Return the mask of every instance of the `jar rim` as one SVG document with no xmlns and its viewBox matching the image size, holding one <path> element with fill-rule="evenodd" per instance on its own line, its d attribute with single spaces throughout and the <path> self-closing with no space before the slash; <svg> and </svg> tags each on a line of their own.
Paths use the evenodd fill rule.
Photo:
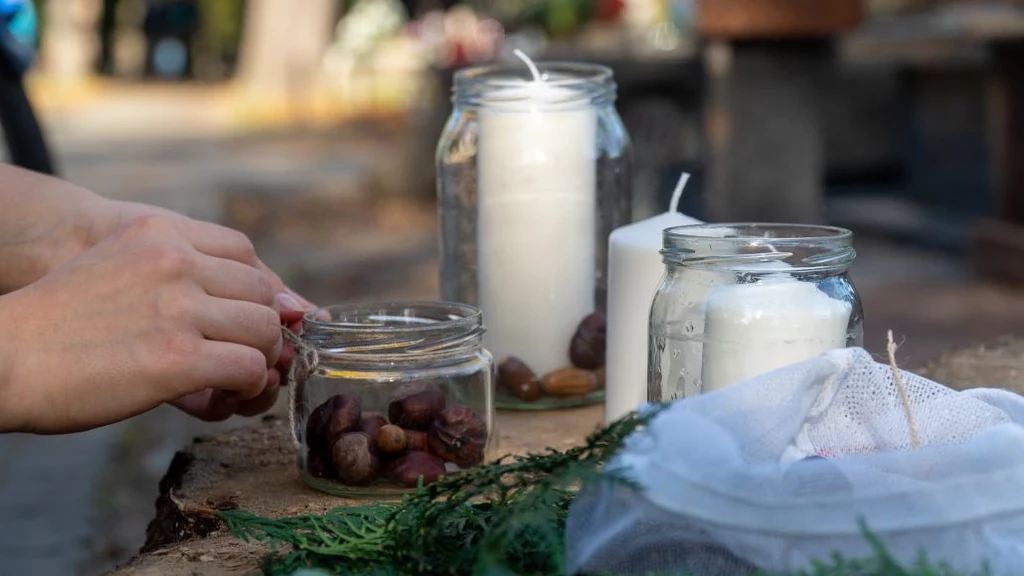
<svg viewBox="0 0 1024 576">
<path fill-rule="evenodd" d="M 544 108 L 570 109 L 604 103 L 614 99 L 616 88 L 613 70 L 608 66 L 592 63 L 561 61 L 537 61 L 536 64 L 545 86 L 550 89 L 545 93 L 538 94 L 522 88 L 535 86 L 536 82 L 530 70 L 522 64 L 502 63 L 478 65 L 464 68 L 455 72 L 452 87 L 453 99 L 456 104 L 465 107 L 493 108 L 511 110 Z"/>
<path fill-rule="evenodd" d="M 413 300 L 328 305 L 307 312 L 303 319 L 304 326 L 329 331 L 335 334 L 372 332 L 384 334 L 389 333 L 430 332 L 464 326 L 468 328 L 481 323 L 482 313 L 480 309 L 464 303 L 441 301 Z"/>
<path fill-rule="evenodd" d="M 770 271 L 779 272 L 783 267 L 790 272 L 840 272 L 848 270 L 857 256 L 852 244 L 853 232 L 847 229 L 834 226 L 811 224 L 739 222 L 735 223 L 693 224 L 666 228 L 663 232 L 663 248 L 661 252 L 665 264 L 725 268 L 740 272 L 760 273 Z"/>
<path fill-rule="evenodd" d="M 761 239 L 776 242 L 783 242 L 844 241 L 853 239 L 853 231 L 835 226 L 811 224 L 737 222 L 735 223 L 711 223 L 691 224 L 671 227 L 664 230 L 665 241 L 672 238 L 719 242 L 723 244 L 742 244 Z"/>
<path fill-rule="evenodd" d="M 614 81 L 614 72 L 610 67 L 601 64 L 555 60 L 557 61 L 536 61 L 535 63 L 542 76 L 553 72 L 564 75 L 555 79 L 544 79 L 548 84 L 565 87 L 590 82 L 600 83 Z M 493 86 L 506 87 L 521 80 L 533 80 L 530 70 L 521 64 L 505 63 L 496 63 L 465 67 L 455 72 L 454 81 L 456 85 L 468 82 L 489 84 Z"/>
</svg>

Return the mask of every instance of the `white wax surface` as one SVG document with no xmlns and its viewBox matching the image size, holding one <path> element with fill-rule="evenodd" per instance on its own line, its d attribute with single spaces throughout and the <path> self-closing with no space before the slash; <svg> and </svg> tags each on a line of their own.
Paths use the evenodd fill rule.
<svg viewBox="0 0 1024 576">
<path fill-rule="evenodd" d="M 609 423 L 636 409 L 647 401 L 648 334 L 649 318 L 653 297 L 665 270 L 660 251 L 663 245 L 663 232 L 666 228 L 702 222 L 677 212 L 667 212 L 639 222 L 616 229 L 609 238 L 609 262 L 607 318 L 605 422 Z"/>
<path fill-rule="evenodd" d="M 539 375 L 569 365 L 568 345 L 580 321 L 594 309 L 596 218 L 596 110 L 587 104 L 551 106 L 551 102 L 573 94 L 571 90 L 525 81 L 521 87 L 510 88 L 493 97 L 527 95 L 530 105 L 519 102 L 480 106 L 478 152 L 478 298 L 487 329 L 483 343 L 499 362 L 506 355 L 516 355 Z"/>
<path fill-rule="evenodd" d="M 702 392 L 711 392 L 784 366 L 811 358 L 829 350 L 846 347 L 846 333 L 851 312 L 851 304 L 830 297 L 811 283 L 783 277 L 750 284 L 735 284 L 716 288 L 707 300 L 703 352 Z"/>
</svg>

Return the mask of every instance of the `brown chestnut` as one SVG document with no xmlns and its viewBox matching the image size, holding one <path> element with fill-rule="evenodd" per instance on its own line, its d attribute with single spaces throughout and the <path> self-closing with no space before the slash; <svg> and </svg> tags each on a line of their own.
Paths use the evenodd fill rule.
<svg viewBox="0 0 1024 576">
<path fill-rule="evenodd" d="M 391 463 L 385 468 L 385 477 L 392 481 L 408 487 L 416 487 L 421 476 L 425 485 L 435 482 L 446 472 L 444 462 L 438 457 L 423 451 L 412 451 Z"/>
<path fill-rule="evenodd" d="M 359 400 L 355 396 L 339 395 L 341 399 L 328 421 L 327 428 L 327 439 L 329 444 L 333 444 L 335 440 L 346 433 L 360 430 L 361 414 L 361 408 Z"/>
<path fill-rule="evenodd" d="M 541 387 L 536 375 L 524 362 L 513 356 L 509 356 L 500 363 L 498 369 L 498 381 L 509 393 L 522 400 L 529 402 L 535 401 L 541 394 Z"/>
<path fill-rule="evenodd" d="M 407 437 L 405 432 L 402 428 L 389 424 L 380 428 L 375 438 L 378 449 L 382 452 L 388 454 L 399 454 L 405 451 L 407 447 Z"/>
<path fill-rule="evenodd" d="M 573 365 L 578 368 L 593 370 L 605 364 L 606 342 L 606 321 L 603 314 L 595 312 L 585 317 L 578 327 L 570 343 L 569 355 Z"/>
<path fill-rule="evenodd" d="M 312 411 L 307 419 L 306 430 L 306 443 L 311 449 L 324 450 L 329 450 L 331 444 L 340 434 L 358 429 L 360 414 L 360 404 L 357 398 L 342 393 L 329 398 Z"/>
<path fill-rule="evenodd" d="M 373 441 L 368 435 L 362 432 L 352 432 L 343 434 L 334 441 L 332 448 L 332 457 L 335 475 L 341 482 L 351 485 L 368 485 L 375 479 L 379 471 L 379 461 Z"/>
<path fill-rule="evenodd" d="M 306 470 L 313 476 L 317 478 L 328 478 L 331 474 L 331 464 L 329 460 L 321 451 L 315 450 L 311 450 L 307 453 L 306 464 Z"/>
<path fill-rule="evenodd" d="M 411 430 L 403 430 L 405 433 L 407 441 L 407 449 L 410 451 L 428 451 L 428 436 L 427 432 Z"/>
<path fill-rule="evenodd" d="M 474 467 L 483 461 L 488 432 L 485 423 L 468 407 L 461 405 L 453 405 L 440 413 L 433 423 L 428 434 L 428 445 L 431 452 L 446 461 L 452 462 L 463 468 Z"/>
<path fill-rule="evenodd" d="M 382 413 L 376 412 L 363 412 L 360 422 L 360 431 L 368 434 L 371 438 L 375 438 L 379 430 L 388 424 L 387 420 Z"/>
<path fill-rule="evenodd" d="M 445 408 L 445 400 L 444 393 L 435 385 L 414 385 L 400 388 L 395 394 L 395 398 L 389 405 L 388 416 L 391 423 L 403 428 L 415 430 L 427 430 L 436 416 Z"/>
</svg>

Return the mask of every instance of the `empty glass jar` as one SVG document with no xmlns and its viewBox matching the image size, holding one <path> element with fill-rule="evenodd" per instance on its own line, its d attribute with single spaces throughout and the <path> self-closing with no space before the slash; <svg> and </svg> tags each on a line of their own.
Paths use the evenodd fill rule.
<svg viewBox="0 0 1024 576">
<path fill-rule="evenodd" d="M 327 307 L 306 314 L 292 371 L 294 432 L 301 447 L 299 462 L 302 477 L 307 484 L 322 491 L 352 497 L 400 494 L 413 490 L 420 481 L 429 484 L 441 476 L 478 466 L 491 456 L 494 448 L 493 359 L 481 346 L 483 328 L 480 310 L 469 305 L 441 302 L 400 302 Z"/>
<path fill-rule="evenodd" d="M 666 270 L 652 304 L 649 330 L 648 401 L 659 402 L 711 392 L 774 369 L 810 358 L 831 349 L 863 345 L 863 314 L 860 299 L 848 272 L 856 256 L 850 230 L 824 226 L 744 223 L 684 226 L 665 229 L 662 254 Z"/>
<path fill-rule="evenodd" d="M 608 237 L 612 230 L 631 221 L 630 145 L 627 133 L 614 107 L 616 88 L 610 68 L 580 63 L 539 63 L 535 74 L 525 66 L 486 66 L 460 70 L 454 77 L 453 110 L 438 144 L 436 160 L 441 238 L 441 298 L 478 305 L 489 320 L 485 346 L 500 364 L 497 404 L 498 408 L 541 409 L 603 402 L 604 326 Z"/>
</svg>

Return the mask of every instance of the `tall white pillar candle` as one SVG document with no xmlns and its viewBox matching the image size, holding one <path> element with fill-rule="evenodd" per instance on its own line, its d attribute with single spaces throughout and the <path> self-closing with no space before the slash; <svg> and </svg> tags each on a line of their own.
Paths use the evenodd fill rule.
<svg viewBox="0 0 1024 576">
<path fill-rule="evenodd" d="M 544 82 L 530 63 L 535 75 L 534 81 L 510 82 L 498 93 L 486 96 L 479 108 L 478 165 L 478 301 L 486 322 L 485 346 L 498 358 L 514 354 L 539 375 L 569 365 L 568 348 L 579 321 L 595 310 L 595 241 L 597 237 L 596 198 L 597 111 L 583 93 Z"/>
<path fill-rule="evenodd" d="M 846 347 L 846 335 L 852 308 L 849 303 L 832 298 L 813 284 L 783 274 L 757 283 L 727 285 L 716 288 L 707 300 L 703 349 L 702 392 L 711 392 L 787 365 L 808 359 L 832 349 Z"/>
<path fill-rule="evenodd" d="M 648 328 L 652 300 L 665 269 L 660 251 L 663 245 L 663 231 L 667 228 L 702 222 L 677 212 L 678 202 L 689 176 L 684 174 L 677 186 L 668 212 L 616 229 L 609 237 L 609 254 L 605 389 L 605 423 L 611 423 L 647 402 Z"/>
</svg>

